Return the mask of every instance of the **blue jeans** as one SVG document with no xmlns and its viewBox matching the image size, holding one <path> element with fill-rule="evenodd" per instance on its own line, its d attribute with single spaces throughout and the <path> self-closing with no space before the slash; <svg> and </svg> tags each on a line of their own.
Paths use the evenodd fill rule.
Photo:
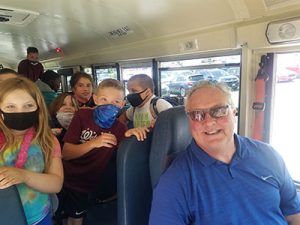
<svg viewBox="0 0 300 225">
<path fill-rule="evenodd" d="M 36 224 L 37 225 L 52 225 L 51 213 L 48 213 L 48 214 L 43 220 Z"/>
</svg>

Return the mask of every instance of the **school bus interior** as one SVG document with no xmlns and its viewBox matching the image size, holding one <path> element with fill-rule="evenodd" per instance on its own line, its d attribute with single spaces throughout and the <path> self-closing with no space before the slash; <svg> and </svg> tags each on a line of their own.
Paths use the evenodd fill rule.
<svg viewBox="0 0 300 225">
<path fill-rule="evenodd" d="M 77 71 L 84 71 L 92 75 L 96 84 L 106 78 L 114 78 L 123 81 L 125 85 L 131 76 L 138 73 L 145 73 L 152 77 L 156 86 L 155 94 L 161 96 L 178 96 L 183 98 L 194 83 L 204 78 L 222 80 L 231 86 L 234 103 L 238 109 L 236 132 L 245 136 L 252 137 L 255 130 L 256 113 L 263 110 L 265 118 L 263 122 L 264 128 L 260 130 L 263 141 L 272 143 L 283 157 L 298 189 L 300 180 L 299 167 L 299 134 L 298 129 L 300 109 L 298 105 L 300 93 L 300 0 L 132 0 L 1 0 L 0 5 L 0 66 L 16 69 L 20 61 L 26 57 L 26 47 L 33 46 L 39 50 L 39 58 L 45 69 L 56 70 L 63 77 L 61 91 L 71 91 L 69 83 L 71 75 Z M 136 225 L 146 224 L 150 207 L 152 188 L 156 183 L 159 176 L 177 151 L 183 150 L 191 138 L 186 126 L 179 125 L 185 121 L 183 106 L 165 112 L 160 115 L 155 128 L 144 142 L 138 142 L 133 138 L 128 138 L 122 143 L 118 157 L 118 199 L 108 204 L 99 205 L 88 213 L 85 225 L 98 224 L 101 216 L 103 224 Z M 266 106 L 259 109 L 252 109 L 257 95 L 256 77 L 261 70 L 262 60 L 265 56 L 267 67 L 266 101 L 260 106 Z M 278 72 L 288 69 L 287 77 Z M 287 148 L 287 142 L 291 147 Z"/>
</svg>

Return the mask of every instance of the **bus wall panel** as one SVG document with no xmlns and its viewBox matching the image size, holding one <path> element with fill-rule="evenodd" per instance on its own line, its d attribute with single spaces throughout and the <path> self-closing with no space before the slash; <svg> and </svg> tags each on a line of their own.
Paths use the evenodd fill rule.
<svg viewBox="0 0 300 225">
<path fill-rule="evenodd" d="M 87 65 L 95 63 L 106 63 L 134 59 L 144 59 L 146 54 L 148 58 L 154 58 L 168 55 L 172 55 L 193 53 L 214 50 L 212 51 L 227 49 L 232 49 L 237 47 L 236 40 L 236 34 L 235 29 L 231 28 L 208 32 L 198 32 L 190 34 L 173 37 L 169 37 L 140 42 L 134 44 L 126 45 L 99 50 L 96 50 L 92 52 L 87 52 L 67 58 L 67 57 L 53 60 L 58 62 L 60 66 L 81 65 Z M 187 40 L 195 40 L 198 47 L 191 50 L 183 51 L 182 52 L 181 43 Z"/>
</svg>

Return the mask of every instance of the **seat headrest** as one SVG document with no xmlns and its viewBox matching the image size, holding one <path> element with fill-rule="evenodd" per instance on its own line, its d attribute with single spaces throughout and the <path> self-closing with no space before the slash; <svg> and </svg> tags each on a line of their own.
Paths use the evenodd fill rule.
<svg viewBox="0 0 300 225">
<path fill-rule="evenodd" d="M 190 142 L 192 138 L 189 128 L 188 121 L 185 111 L 183 106 L 177 106 L 169 109 L 160 113 L 155 125 L 153 133 L 151 146 L 150 157 L 150 171 L 152 186 L 153 188 L 157 183 L 160 176 L 169 165 L 170 163 L 175 157 L 177 153 L 184 150 Z"/>
<path fill-rule="evenodd" d="M 17 188 L 14 185 L 7 188 L 3 189 L 0 190 L 0 206 L 1 210 L 0 212 L 1 224 L 10 225 L 17 225 L 15 224 L 22 225 L 27 225 L 27 223 L 23 207 Z"/>
<path fill-rule="evenodd" d="M 149 164 L 149 155 L 152 136 L 152 132 L 147 134 L 147 138 L 143 141 L 138 141 L 136 137 L 125 138 L 120 145 L 117 154 L 117 165 L 118 209 L 117 217 L 120 224 L 127 225 L 135 225 L 148 224 L 149 213 L 151 206 L 152 188 L 150 179 Z"/>
</svg>

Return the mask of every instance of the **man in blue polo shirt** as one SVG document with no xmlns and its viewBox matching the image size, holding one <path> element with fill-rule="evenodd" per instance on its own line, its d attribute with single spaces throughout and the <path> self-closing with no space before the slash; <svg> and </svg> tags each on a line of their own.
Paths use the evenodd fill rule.
<svg viewBox="0 0 300 225">
<path fill-rule="evenodd" d="M 186 109 L 189 120 L 189 124 L 193 139 L 187 149 L 181 153 L 163 175 L 154 191 L 149 225 L 287 225 L 300 225 L 300 201 L 292 180 L 281 157 L 270 145 L 234 134 L 235 117 L 236 111 L 231 96 L 230 90 L 222 84 L 206 81 L 193 88 L 187 97 Z"/>
</svg>

